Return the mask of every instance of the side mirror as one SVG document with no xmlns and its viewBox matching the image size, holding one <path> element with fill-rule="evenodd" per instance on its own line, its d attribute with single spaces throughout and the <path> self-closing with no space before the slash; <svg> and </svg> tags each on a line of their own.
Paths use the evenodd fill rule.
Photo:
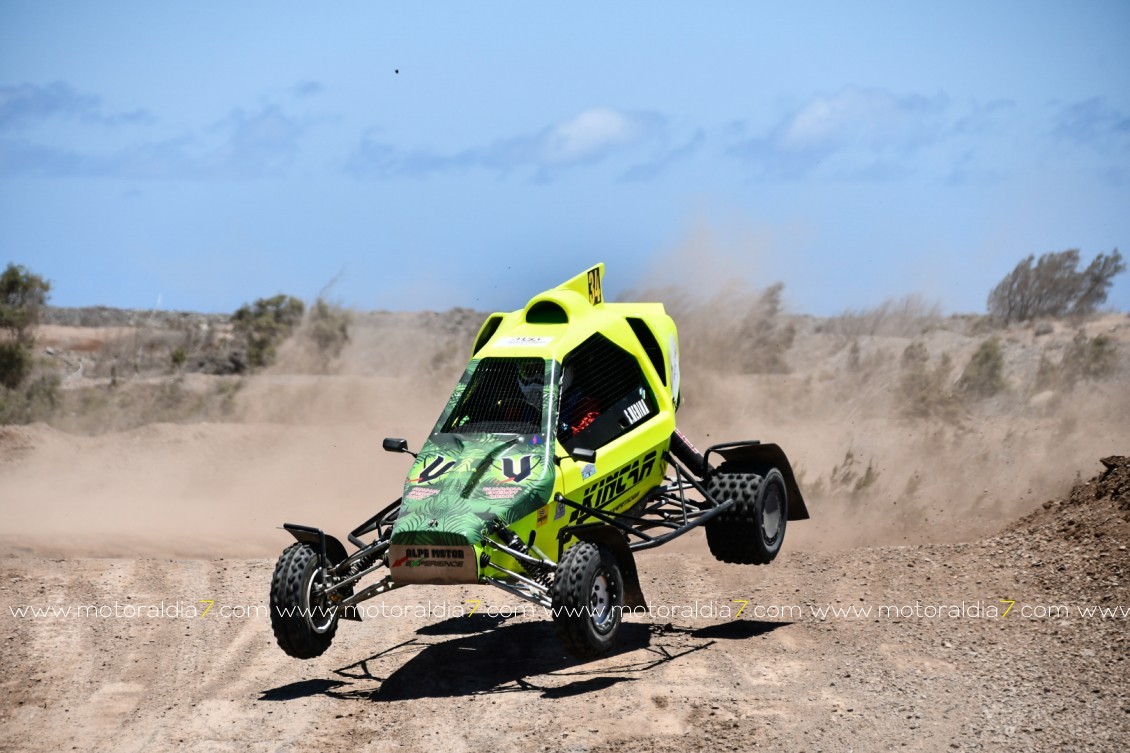
<svg viewBox="0 0 1130 753">
<path fill-rule="evenodd" d="M 575 447 L 570 453 L 572 458 L 577 461 L 589 463 L 594 463 L 596 460 L 596 451 L 591 449 L 580 447 Z"/>
<path fill-rule="evenodd" d="M 407 453 L 416 457 L 416 453 L 411 452 L 408 448 L 407 440 L 400 438 L 385 438 L 383 441 L 383 449 L 388 452 Z"/>
</svg>

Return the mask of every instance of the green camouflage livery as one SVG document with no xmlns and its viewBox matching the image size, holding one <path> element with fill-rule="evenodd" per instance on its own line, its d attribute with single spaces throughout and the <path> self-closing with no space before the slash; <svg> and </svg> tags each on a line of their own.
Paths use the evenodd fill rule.
<svg viewBox="0 0 1130 753">
<path fill-rule="evenodd" d="M 514 435 L 500 434 L 462 434 L 441 431 L 480 362 L 476 360 L 471 362 L 409 473 L 405 483 L 401 509 L 392 533 L 392 544 L 452 546 L 478 545 L 489 528 L 497 521 L 510 526 L 548 503 L 554 485 L 553 434 L 544 424 L 540 432 Z M 552 381 L 547 378 L 543 393 L 547 404 L 552 405 L 555 398 Z"/>
</svg>

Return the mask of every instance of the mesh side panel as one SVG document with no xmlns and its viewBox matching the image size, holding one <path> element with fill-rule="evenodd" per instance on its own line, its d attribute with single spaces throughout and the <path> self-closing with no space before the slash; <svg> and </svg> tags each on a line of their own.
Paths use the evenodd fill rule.
<svg viewBox="0 0 1130 753">
<path fill-rule="evenodd" d="M 546 361 L 536 358 L 486 358 L 479 364 L 455 408 L 442 428 L 444 433 L 501 433 L 535 434 L 543 432 L 544 374 Z M 527 388 L 523 390 L 523 380 Z"/>
<path fill-rule="evenodd" d="M 634 357 L 599 334 L 588 339 L 565 359 L 563 367 L 569 381 L 562 395 L 559 419 L 559 436 L 568 448 L 588 440 L 594 449 L 628 430 L 622 413 L 627 406 L 642 400 L 647 407 L 647 415 L 654 414 L 655 405 Z"/>
</svg>

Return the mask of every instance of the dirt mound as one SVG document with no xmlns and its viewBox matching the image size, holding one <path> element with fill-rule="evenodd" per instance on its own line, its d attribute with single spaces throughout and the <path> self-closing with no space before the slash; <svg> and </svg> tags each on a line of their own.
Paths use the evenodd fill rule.
<svg viewBox="0 0 1130 753">
<path fill-rule="evenodd" d="M 1100 460 L 1106 471 L 1085 484 L 1073 488 L 1069 499 L 1072 504 L 1080 504 L 1107 499 L 1115 503 L 1123 510 L 1130 510 L 1130 458 L 1123 456 L 1110 456 Z"/>
<path fill-rule="evenodd" d="M 1041 534 L 1050 540 L 1115 537 L 1122 525 L 1130 522 L 1130 456 L 1109 456 L 1100 460 L 1105 470 L 1087 481 L 1076 484 L 1065 499 L 1045 501 L 1041 509 L 1022 518 L 1012 525 L 1008 530 Z M 1048 536 L 1049 531 L 1062 535 Z"/>
<path fill-rule="evenodd" d="M 1127 578 L 1130 574 L 1130 550 L 1126 547 L 1130 539 L 1130 456 L 1110 456 L 1100 460 L 1105 469 L 1086 482 L 1077 483 L 1064 499 L 1044 502 L 1042 508 L 1015 522 L 1001 535 L 988 541 L 1025 565 L 1027 583 L 1039 589 L 1046 598 L 1061 602 L 1084 602 L 1097 605 L 1110 604 L 1125 606 L 1130 600 Z M 1115 643 L 1125 646 L 1124 637 L 1111 636 Z"/>
</svg>

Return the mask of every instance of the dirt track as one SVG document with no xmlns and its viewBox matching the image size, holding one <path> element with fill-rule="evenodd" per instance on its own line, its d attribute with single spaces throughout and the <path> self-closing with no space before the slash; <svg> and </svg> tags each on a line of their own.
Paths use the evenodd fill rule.
<svg viewBox="0 0 1130 753">
<path fill-rule="evenodd" d="M 1021 615 L 1022 606 L 1128 606 L 1128 511 L 1110 498 L 1053 505 L 996 537 L 970 544 L 858 549 L 829 554 L 787 551 L 771 567 L 754 569 L 713 563 L 700 539 L 640 557 L 641 573 L 653 614 L 630 621 L 614 656 L 582 664 L 562 654 L 549 621 L 539 618 L 441 617 L 440 608 L 470 610 L 472 598 L 498 609 L 520 605 L 492 588 L 412 588 L 371 603 L 388 616 L 343 625 L 329 653 L 308 663 L 289 659 L 274 645 L 267 617 L 222 616 L 220 609 L 262 605 L 273 562 L 265 559 L 53 559 L 10 556 L 2 560 L 4 607 L 92 604 L 125 610 L 164 604 L 203 609 L 202 598 L 216 602 L 206 617 L 17 618 L 6 607 L 1 749 L 16 751 L 105 750 L 484 750 L 667 751 L 698 750 L 1120 750 L 1130 734 L 1126 618 Z M 1009 616 L 929 616 L 925 605 L 980 605 L 1003 611 L 1002 597 L 1017 602 Z M 819 617 L 811 610 L 827 606 L 873 608 L 870 617 Z M 879 617 L 880 604 L 911 608 L 918 602 L 921 616 Z M 414 608 L 430 603 L 437 617 L 393 616 L 397 606 Z M 754 608 L 796 605 L 799 612 L 757 617 Z M 741 606 L 735 598 L 750 602 L 741 618 L 720 613 Z M 697 602 L 699 617 L 684 613 Z"/>
</svg>

